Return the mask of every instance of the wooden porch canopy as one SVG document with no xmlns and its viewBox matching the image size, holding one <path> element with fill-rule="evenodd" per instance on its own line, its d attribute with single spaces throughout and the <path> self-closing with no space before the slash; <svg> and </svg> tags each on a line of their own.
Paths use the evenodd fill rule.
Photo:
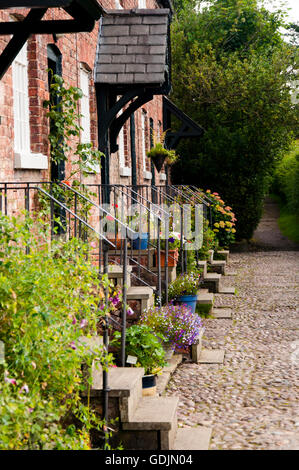
<svg viewBox="0 0 299 470">
<path fill-rule="evenodd" d="M 199 125 L 189 117 L 182 111 L 172 102 L 167 98 L 163 95 L 163 127 L 164 133 L 167 129 L 168 131 L 165 138 L 165 144 L 167 148 L 171 149 L 175 149 L 179 143 L 182 138 L 201 137 L 205 132 L 204 128 Z M 178 131 L 173 131 L 171 123 L 173 116 L 178 119 L 181 125 Z"/>
<path fill-rule="evenodd" d="M 23 8 L 29 10 L 26 17 L 21 21 L 0 22 L 0 35 L 12 35 L 12 37 L 0 56 L 0 81 L 28 39 L 32 34 L 54 34 L 84 32 L 91 32 L 95 25 L 95 21 L 100 18 L 104 11 L 96 0 L 10 0 L 1 0 L 0 5 L 0 9 L 8 9 Z M 62 20 L 41 20 L 49 8 L 62 8 L 73 18 Z"/>
<path fill-rule="evenodd" d="M 109 184 L 109 154 L 118 151 L 117 138 L 122 127 L 138 108 L 152 100 L 154 95 L 168 94 L 170 90 L 170 37 L 169 33 L 172 8 L 160 8 L 158 9 L 109 10 L 101 19 L 95 69 L 95 80 L 99 118 L 98 123 L 99 148 L 106 156 L 102 162 L 102 180 L 105 184 Z"/>
</svg>

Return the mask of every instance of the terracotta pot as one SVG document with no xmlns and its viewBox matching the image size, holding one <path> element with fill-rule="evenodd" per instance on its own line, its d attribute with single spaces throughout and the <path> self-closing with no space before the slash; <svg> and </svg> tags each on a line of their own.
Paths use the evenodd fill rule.
<svg viewBox="0 0 299 470">
<path fill-rule="evenodd" d="M 110 242 L 114 244 L 116 249 L 121 249 L 121 243 L 123 239 L 121 238 L 120 238 L 119 234 L 116 235 L 116 239 L 115 236 L 115 234 L 109 234 L 108 233 L 107 238 Z M 112 250 L 112 247 L 111 248 Z"/>
<path fill-rule="evenodd" d="M 171 267 L 177 266 L 177 264 L 179 256 L 179 250 L 177 249 L 173 250 L 169 250 L 168 253 L 168 266 Z M 165 252 L 166 251 L 162 250 L 160 252 L 160 261 L 161 267 L 165 267 Z M 157 251 L 155 255 L 156 257 L 156 265 L 158 264 L 157 259 Z"/>
</svg>

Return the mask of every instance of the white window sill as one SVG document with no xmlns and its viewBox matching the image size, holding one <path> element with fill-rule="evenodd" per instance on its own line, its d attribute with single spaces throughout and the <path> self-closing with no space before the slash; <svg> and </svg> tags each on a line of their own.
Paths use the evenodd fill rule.
<svg viewBox="0 0 299 470">
<path fill-rule="evenodd" d="M 152 173 L 148 171 L 144 171 L 143 174 L 144 179 L 147 180 L 151 180 L 152 178 Z"/>
<path fill-rule="evenodd" d="M 98 164 L 93 165 L 91 164 L 86 164 L 90 168 L 86 168 L 86 172 L 92 175 L 93 174 L 99 174 L 100 172 L 100 165 Z"/>
<path fill-rule="evenodd" d="M 14 158 L 14 169 L 30 170 L 47 170 L 48 168 L 48 157 L 45 155 L 38 153 L 39 154 L 27 153 L 15 153 Z"/>
<path fill-rule="evenodd" d="M 130 177 L 132 173 L 131 168 L 127 167 L 120 167 L 120 176 L 123 177 Z"/>
<path fill-rule="evenodd" d="M 167 174 L 164 173 L 160 174 L 160 181 L 166 181 L 166 175 Z"/>
</svg>

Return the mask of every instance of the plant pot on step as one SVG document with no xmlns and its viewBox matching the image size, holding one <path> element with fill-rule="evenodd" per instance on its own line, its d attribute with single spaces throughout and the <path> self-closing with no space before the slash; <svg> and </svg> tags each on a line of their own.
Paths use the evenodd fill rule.
<svg viewBox="0 0 299 470">
<path fill-rule="evenodd" d="M 155 374 L 151 374 L 147 375 L 144 375 L 142 378 L 142 395 L 145 396 L 155 396 L 156 394 L 156 387 L 157 375 Z"/>
<path fill-rule="evenodd" d="M 179 250 L 177 249 L 173 250 L 169 250 L 168 253 L 168 265 L 169 267 L 173 267 L 177 266 L 177 264 L 179 257 Z M 160 263 L 161 267 L 165 267 L 166 252 L 164 250 L 160 250 Z M 157 252 L 155 253 L 156 261 L 156 265 L 158 265 L 158 263 Z"/>
<path fill-rule="evenodd" d="M 141 233 L 136 239 L 132 240 L 132 246 L 134 250 L 145 250 L 148 248 L 148 244 L 149 234 L 147 233 Z"/>
<path fill-rule="evenodd" d="M 124 239 L 120 238 L 119 234 L 116 234 L 116 237 L 115 234 L 109 233 L 111 234 L 107 234 L 107 238 L 110 242 L 114 244 L 116 250 L 117 249 L 121 249 L 122 240 Z M 112 247 L 111 248 L 112 250 Z"/>
<path fill-rule="evenodd" d="M 197 297 L 197 295 L 183 295 L 178 297 L 177 296 L 176 302 L 177 300 L 177 303 L 186 305 L 191 311 L 194 315 L 196 309 Z"/>
</svg>

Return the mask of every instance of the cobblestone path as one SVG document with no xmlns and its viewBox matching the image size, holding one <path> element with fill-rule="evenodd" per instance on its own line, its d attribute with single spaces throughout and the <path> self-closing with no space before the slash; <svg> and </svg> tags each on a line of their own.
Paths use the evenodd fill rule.
<svg viewBox="0 0 299 470">
<path fill-rule="evenodd" d="M 237 272 L 237 276 L 224 278 L 224 285 L 234 285 L 237 289 L 237 296 L 216 295 L 215 306 L 227 305 L 233 308 L 233 320 L 205 319 L 205 333 L 204 348 L 225 349 L 224 365 L 199 365 L 185 362 L 178 368 L 171 381 L 167 391 L 167 395 L 178 395 L 180 399 L 179 414 L 179 425 L 191 427 L 201 425 L 211 426 L 213 431 L 210 449 L 299 449 L 299 314 L 298 309 L 299 251 L 267 251 L 250 253 L 232 254 L 228 269 Z"/>
</svg>

